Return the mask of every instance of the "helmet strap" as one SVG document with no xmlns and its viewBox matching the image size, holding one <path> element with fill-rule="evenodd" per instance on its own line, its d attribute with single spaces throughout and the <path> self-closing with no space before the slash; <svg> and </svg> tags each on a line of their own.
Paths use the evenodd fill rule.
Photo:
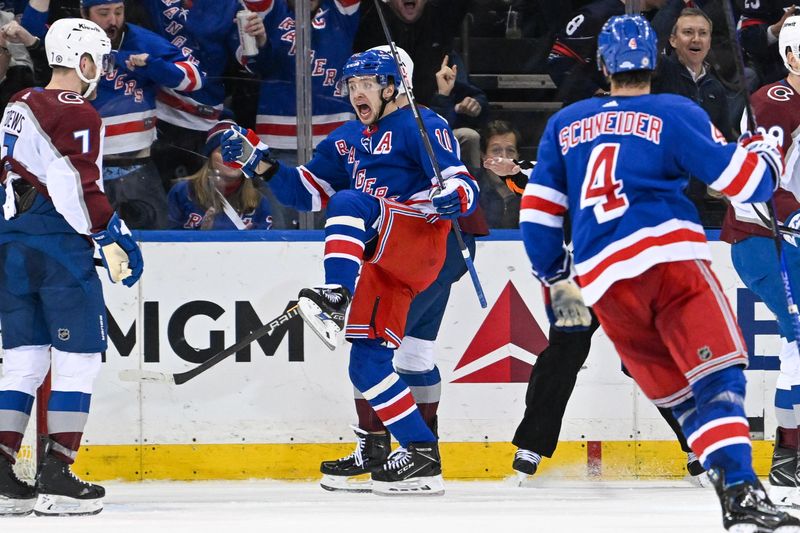
<svg viewBox="0 0 800 533">
<path fill-rule="evenodd" d="M 93 92 L 97 85 L 101 74 L 101 66 L 96 65 L 96 71 L 95 75 L 93 79 L 89 79 L 86 77 L 84 75 L 81 68 L 80 59 L 78 63 L 79 64 L 74 67 L 80 79 L 84 82 L 88 84 L 88 89 L 81 95 L 85 98 L 89 96 Z M 93 63 L 95 58 L 92 58 Z"/>
</svg>

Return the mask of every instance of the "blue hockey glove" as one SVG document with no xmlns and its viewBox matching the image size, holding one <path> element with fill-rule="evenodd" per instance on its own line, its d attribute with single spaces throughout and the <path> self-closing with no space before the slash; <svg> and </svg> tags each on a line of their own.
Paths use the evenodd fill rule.
<svg viewBox="0 0 800 533">
<path fill-rule="evenodd" d="M 797 230 L 797 234 L 796 232 L 781 231 L 783 239 L 791 245 L 797 247 L 798 245 L 797 240 L 800 236 L 800 209 L 788 216 L 783 226 L 792 229 Z"/>
<path fill-rule="evenodd" d="M 564 331 L 580 331 L 588 329 L 592 322 L 591 312 L 584 302 L 579 288 L 574 282 L 568 279 L 564 279 L 544 288 L 544 295 L 547 314 L 551 324 L 557 329 Z"/>
<path fill-rule="evenodd" d="M 243 128 L 236 126 L 232 126 L 230 130 L 223 132 L 221 140 L 221 150 L 223 161 L 226 165 L 235 168 L 240 168 L 247 178 L 251 178 L 255 175 L 257 167 L 262 160 L 268 157 L 268 153 L 269 147 L 264 143 L 260 141 L 256 133 L 252 130 Z"/>
<path fill-rule="evenodd" d="M 784 172 L 784 158 L 779 138 L 765 131 L 763 127 L 758 127 L 754 132 L 746 131 L 738 138 L 738 144 L 749 151 L 756 153 L 771 168 L 774 181 L 774 188 L 777 189 L 781 182 Z"/>
<path fill-rule="evenodd" d="M 114 283 L 121 281 L 127 287 L 133 286 L 141 277 L 143 270 L 143 258 L 140 250 L 127 227 L 115 212 L 109 221 L 105 230 L 92 234 L 91 237 L 98 246 L 103 263 L 108 272 L 110 280 Z"/>
<path fill-rule="evenodd" d="M 474 180 L 451 177 L 444 181 L 444 188 L 435 187 L 431 190 L 430 199 L 436 212 L 443 218 L 448 219 L 454 219 L 459 217 L 468 215 L 473 212 L 477 205 L 476 198 L 478 190 L 477 185 Z M 473 183 L 467 183 L 468 180 Z"/>
</svg>

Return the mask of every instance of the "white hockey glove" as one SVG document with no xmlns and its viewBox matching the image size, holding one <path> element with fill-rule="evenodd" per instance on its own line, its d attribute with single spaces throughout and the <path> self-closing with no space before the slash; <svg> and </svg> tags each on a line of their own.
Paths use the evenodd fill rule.
<svg viewBox="0 0 800 533">
<path fill-rule="evenodd" d="M 127 287 L 132 287 L 141 276 L 143 271 L 143 258 L 140 250 L 127 227 L 115 212 L 109 221 L 105 230 L 91 235 L 92 239 L 99 247 L 101 258 L 113 284 L 121 281 Z"/>
<path fill-rule="evenodd" d="M 777 189 L 781 182 L 785 170 L 784 157 L 779 138 L 765 131 L 763 127 L 758 127 L 754 132 L 746 131 L 739 137 L 738 144 L 747 150 L 755 153 L 771 168 L 774 181 L 774 189 Z"/>
<path fill-rule="evenodd" d="M 473 212 L 477 204 L 476 200 L 477 186 L 473 180 L 451 177 L 444 181 L 444 188 L 434 187 L 431 191 L 429 197 L 436 211 L 441 218 L 452 219 L 468 215 Z M 467 180 L 474 182 L 467 184 Z"/>
<path fill-rule="evenodd" d="M 268 157 L 269 147 L 261 141 L 253 130 L 231 125 L 231 128 L 223 133 L 220 144 L 223 161 L 226 165 L 235 168 L 240 168 L 247 178 L 252 178 L 256 173 L 256 169 L 261 161 Z"/>
<path fill-rule="evenodd" d="M 565 279 L 545 288 L 545 301 L 550 322 L 555 328 L 563 330 L 581 330 L 586 329 L 592 324 L 592 318 L 589 309 L 584 302 L 579 287 L 571 280 Z"/>
</svg>

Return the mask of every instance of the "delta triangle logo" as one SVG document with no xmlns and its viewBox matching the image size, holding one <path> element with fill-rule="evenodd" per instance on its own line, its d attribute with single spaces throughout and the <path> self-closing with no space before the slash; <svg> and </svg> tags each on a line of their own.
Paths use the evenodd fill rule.
<svg viewBox="0 0 800 533">
<path fill-rule="evenodd" d="M 494 304 L 455 368 L 452 383 L 527 383 L 536 357 L 547 347 L 548 340 L 514 285 L 509 281 Z"/>
</svg>

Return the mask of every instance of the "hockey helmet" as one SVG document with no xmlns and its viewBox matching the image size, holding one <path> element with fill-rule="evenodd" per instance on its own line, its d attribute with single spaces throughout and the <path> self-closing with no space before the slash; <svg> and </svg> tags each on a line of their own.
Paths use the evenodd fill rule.
<svg viewBox="0 0 800 533">
<path fill-rule="evenodd" d="M 404 49 L 396 46 L 396 50 L 400 60 L 400 70 L 403 76 L 404 84 L 398 84 L 398 94 L 406 94 L 406 87 L 407 87 L 413 90 L 413 77 L 414 65 L 413 61 Z M 371 50 L 382 51 L 391 54 L 391 50 L 389 45 L 382 45 L 368 49 Z"/>
<path fill-rule="evenodd" d="M 648 21 L 640 15 L 624 15 L 611 17 L 604 25 L 598 37 L 597 61 L 600 69 L 604 66 L 610 75 L 628 71 L 643 70 L 655 70 L 658 51 L 656 35 Z"/>
<path fill-rule="evenodd" d="M 370 50 L 352 55 L 345 64 L 342 71 L 342 76 L 339 83 L 341 93 L 348 95 L 347 82 L 350 78 L 366 76 L 375 76 L 378 82 L 382 87 L 386 87 L 392 84 L 399 84 L 399 76 L 397 66 L 391 53 L 379 50 Z"/>
<path fill-rule="evenodd" d="M 91 93 L 101 76 L 110 71 L 113 66 L 113 58 L 111 54 L 111 43 L 105 32 L 98 25 L 91 21 L 79 18 L 64 18 L 56 21 L 51 25 L 45 37 L 45 48 L 48 60 L 50 66 L 57 66 L 75 69 L 81 80 L 91 86 L 84 95 Z M 90 55 L 97 67 L 94 79 L 86 79 L 80 67 L 80 59 L 85 54 Z"/>
<path fill-rule="evenodd" d="M 793 69 L 789 64 L 787 57 L 787 49 L 792 52 L 797 59 L 800 59 L 800 16 L 790 16 L 785 21 L 780 31 L 779 38 L 779 52 L 786 68 L 795 75 L 800 75 L 800 71 Z"/>
</svg>

